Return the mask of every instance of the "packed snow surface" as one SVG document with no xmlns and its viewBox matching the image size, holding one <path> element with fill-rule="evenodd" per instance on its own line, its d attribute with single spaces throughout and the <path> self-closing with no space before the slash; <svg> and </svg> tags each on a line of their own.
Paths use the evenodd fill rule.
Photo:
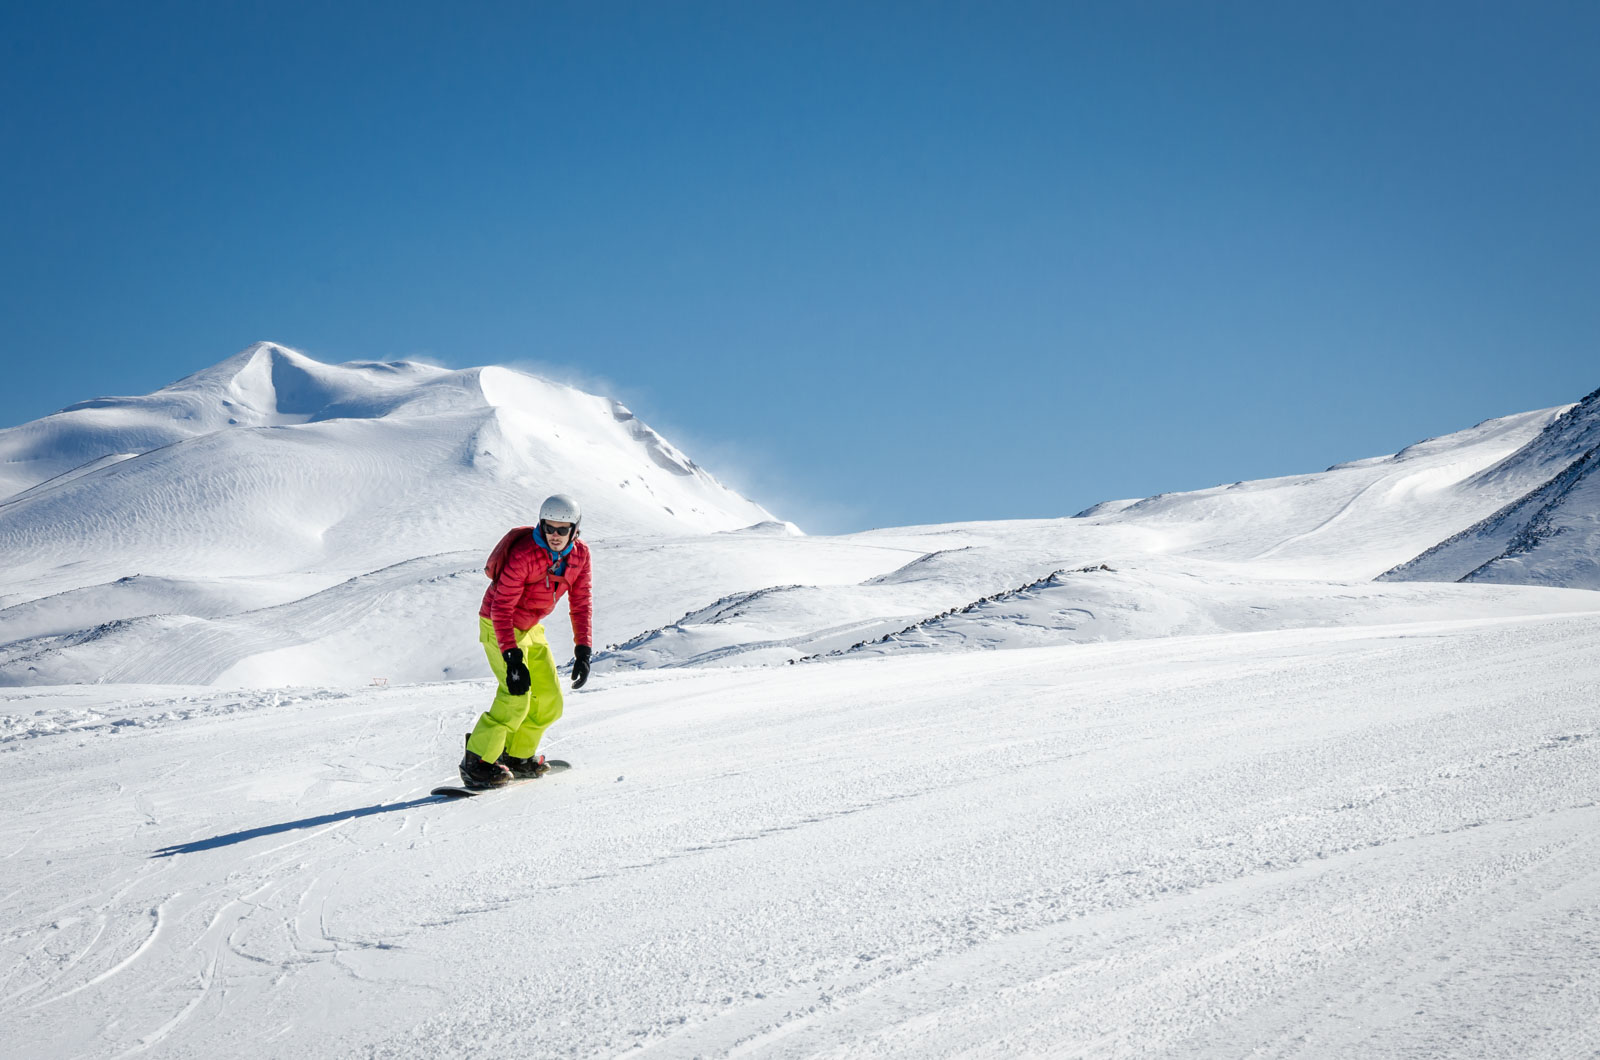
<svg viewBox="0 0 1600 1060">
<path fill-rule="evenodd" d="M 1322 472 L 1098 505 L 1077 517 L 898 528 L 814 538 L 724 486 L 616 402 L 501 368 L 450 370 L 403 362 L 330 365 L 262 343 L 150 396 L 96 399 L 0 435 L 0 797 L 0 1036 L 8 1056 L 579 1056 L 1595 1057 L 1600 1046 L 1600 597 L 1592 589 L 1600 400 L 1512 416 Z M 453 779 L 463 735 L 493 694 L 476 631 L 484 554 L 555 490 L 579 496 L 595 561 L 595 672 L 541 748 L 575 769 L 459 804 L 428 795 Z M 546 622 L 559 659 L 571 657 L 565 609 Z"/>
<path fill-rule="evenodd" d="M 6 886 L 0 1016 L 11 1056 L 907 1056 L 1304 1057 L 1591 1056 L 1600 1046 L 1600 649 L 1600 614 L 1217 635 L 993 652 L 942 653 L 760 669 L 660 670 L 614 676 L 572 696 L 545 749 L 575 770 L 461 804 L 428 797 L 458 758 L 462 732 L 490 695 L 483 681 L 362 690 L 225 691 L 131 686 L 3 693 Z"/>
</svg>

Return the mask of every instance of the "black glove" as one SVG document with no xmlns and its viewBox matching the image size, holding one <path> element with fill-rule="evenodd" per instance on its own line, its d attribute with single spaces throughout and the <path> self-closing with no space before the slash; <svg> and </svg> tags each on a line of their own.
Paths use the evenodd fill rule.
<svg viewBox="0 0 1600 1060">
<path fill-rule="evenodd" d="M 523 660 L 523 652 L 521 648 L 513 648 L 502 653 L 506 664 L 505 685 L 507 692 L 515 697 L 527 694 L 531 687 L 531 677 L 528 669 Z"/>
<path fill-rule="evenodd" d="M 574 660 L 572 666 L 572 688 L 577 689 L 582 687 L 588 679 L 590 672 L 591 646 L 580 644 L 574 647 Z"/>
</svg>

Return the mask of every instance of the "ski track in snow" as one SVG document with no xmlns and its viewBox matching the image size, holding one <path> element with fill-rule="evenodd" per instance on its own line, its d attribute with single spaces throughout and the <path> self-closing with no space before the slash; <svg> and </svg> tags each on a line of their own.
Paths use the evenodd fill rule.
<svg viewBox="0 0 1600 1060">
<path fill-rule="evenodd" d="M 477 682 L 252 699 L 237 692 L 115 687 L 0 694 L 8 713 L 92 711 L 103 720 L 5 743 L 7 881 L 0 931 L 0 1027 L 16 1055 L 83 1056 L 740 1056 L 1592 1056 L 1600 1047 L 1600 713 L 1600 616 L 1562 616 L 1257 633 L 752 669 L 620 674 L 574 696 L 545 748 L 579 767 L 535 786 L 457 805 L 429 799 L 487 691 Z"/>
</svg>

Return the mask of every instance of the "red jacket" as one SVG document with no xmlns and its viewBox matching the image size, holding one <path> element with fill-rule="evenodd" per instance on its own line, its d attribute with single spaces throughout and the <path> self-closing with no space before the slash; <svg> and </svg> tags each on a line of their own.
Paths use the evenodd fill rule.
<svg viewBox="0 0 1600 1060">
<path fill-rule="evenodd" d="M 569 608 L 575 644 L 593 645 L 590 553 L 582 539 L 574 542 L 562 574 L 553 574 L 551 556 L 530 531 L 513 542 L 506 554 L 503 568 L 484 595 L 479 616 L 492 619 L 497 642 L 502 651 L 517 647 L 512 628 L 527 630 L 548 616 L 559 599 L 570 590 Z"/>
</svg>

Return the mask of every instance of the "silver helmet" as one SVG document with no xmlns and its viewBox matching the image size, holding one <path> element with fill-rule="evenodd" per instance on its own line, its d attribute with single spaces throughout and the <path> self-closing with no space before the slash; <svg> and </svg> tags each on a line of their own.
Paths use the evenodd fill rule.
<svg viewBox="0 0 1600 1060">
<path fill-rule="evenodd" d="M 540 521 L 572 523 L 576 527 L 581 521 L 581 511 L 577 502 L 569 496 L 562 494 L 556 494 L 547 498 L 542 504 L 539 514 Z"/>
</svg>

